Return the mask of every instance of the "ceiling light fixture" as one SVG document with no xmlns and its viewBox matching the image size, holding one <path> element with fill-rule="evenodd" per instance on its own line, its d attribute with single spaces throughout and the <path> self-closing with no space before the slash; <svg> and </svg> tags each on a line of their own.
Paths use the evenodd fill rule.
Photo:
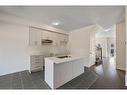
<svg viewBox="0 0 127 95">
<path fill-rule="evenodd" d="M 109 29 L 105 29 L 104 31 L 111 31 L 110 27 Z"/>
<path fill-rule="evenodd" d="M 51 24 L 56 26 L 60 24 L 60 22 L 58 21 L 54 21 L 56 22 L 51 22 L 53 23 Z"/>
</svg>

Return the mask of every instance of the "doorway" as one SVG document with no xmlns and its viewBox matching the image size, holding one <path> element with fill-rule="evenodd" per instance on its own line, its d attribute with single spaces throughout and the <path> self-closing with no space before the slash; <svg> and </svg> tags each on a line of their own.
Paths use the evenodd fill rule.
<svg viewBox="0 0 127 95">
<path fill-rule="evenodd" d="M 99 79 L 89 88 L 92 89 L 118 89 L 123 88 L 121 89 L 126 89 L 127 87 L 125 87 L 125 71 L 121 70 L 121 67 L 119 70 L 119 66 L 120 67 L 124 60 L 123 60 L 125 56 L 123 56 L 124 52 L 122 51 L 124 51 L 124 47 L 125 43 L 124 44 L 124 39 L 123 35 L 125 35 L 123 30 L 118 30 L 117 28 L 119 28 L 118 25 L 121 26 L 120 29 L 121 29 L 122 26 L 122 29 L 123 29 L 123 25 L 119 24 L 121 25 L 118 24 L 113 26 L 108 29 L 106 29 L 102 31 L 102 30 L 97 32 L 95 37 L 96 43 L 96 48 L 102 48 L 102 62 L 98 64 L 91 66 L 91 70 L 95 71 L 99 76 Z M 117 51 L 117 56 L 116 54 Z M 121 64 L 119 64 L 120 62 Z M 125 67 L 124 65 L 123 67 Z M 121 57 L 122 56 L 124 57 Z"/>
<path fill-rule="evenodd" d="M 115 27 L 116 29 L 115 25 L 107 29 L 104 29 L 96 33 L 95 40 L 96 38 L 96 50 L 95 48 L 96 54 L 96 60 L 102 60 L 99 62 L 103 63 L 103 60 L 108 59 L 113 61 L 114 65 L 116 64 L 115 59 L 116 61 L 116 31 Z M 98 53 L 98 52 L 101 52 L 99 56 Z"/>
</svg>

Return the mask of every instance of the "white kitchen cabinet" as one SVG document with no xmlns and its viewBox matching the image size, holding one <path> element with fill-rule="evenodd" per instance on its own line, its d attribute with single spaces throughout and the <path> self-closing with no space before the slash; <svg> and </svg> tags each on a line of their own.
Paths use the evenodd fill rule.
<svg viewBox="0 0 127 95">
<path fill-rule="evenodd" d="M 59 41 L 60 45 L 66 45 L 68 41 L 68 35 L 59 35 Z"/>
<path fill-rule="evenodd" d="M 29 44 L 33 46 L 36 46 L 41 45 L 42 31 L 38 29 L 32 28 L 30 28 L 29 37 Z"/>
<path fill-rule="evenodd" d="M 57 45 L 55 46 L 59 45 L 63 45 L 67 44 L 68 40 L 68 35 L 64 34 L 62 34 L 50 31 L 43 30 L 30 27 L 32 28 L 30 28 L 29 37 L 29 44 L 32 45 L 36 46 L 43 45 Z M 42 39 L 46 39 L 54 41 L 52 42 L 54 43 L 48 44 L 42 44 L 41 41 Z"/>
<path fill-rule="evenodd" d="M 68 35 L 60 34 L 58 33 L 54 33 L 53 36 L 53 43 L 54 41 L 53 45 L 66 45 L 68 41 Z"/>
<path fill-rule="evenodd" d="M 67 44 L 68 39 L 68 35 L 57 33 L 45 31 L 43 31 L 43 33 L 42 38 L 45 39 L 53 40 L 53 41 L 52 45 L 57 45 L 55 46 L 63 44 Z"/>
<path fill-rule="evenodd" d="M 31 55 L 30 58 L 30 71 L 33 72 L 41 70 L 43 70 L 43 66 L 44 60 L 43 55 Z"/>
<path fill-rule="evenodd" d="M 57 45 L 59 43 L 57 41 L 59 40 L 57 35 L 59 34 L 56 33 L 47 31 L 43 31 L 43 34 L 42 39 L 48 39 L 53 41 L 52 45 Z"/>
<path fill-rule="evenodd" d="M 48 31 L 42 31 L 42 39 L 48 39 L 52 40 L 53 38 L 53 33 Z"/>
</svg>

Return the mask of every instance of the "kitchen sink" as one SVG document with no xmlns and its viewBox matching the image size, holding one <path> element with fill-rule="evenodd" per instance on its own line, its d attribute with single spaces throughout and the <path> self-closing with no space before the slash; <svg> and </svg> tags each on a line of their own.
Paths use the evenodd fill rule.
<svg viewBox="0 0 127 95">
<path fill-rule="evenodd" d="M 58 56 L 60 57 L 56 57 L 59 58 L 70 58 L 72 56 Z"/>
</svg>

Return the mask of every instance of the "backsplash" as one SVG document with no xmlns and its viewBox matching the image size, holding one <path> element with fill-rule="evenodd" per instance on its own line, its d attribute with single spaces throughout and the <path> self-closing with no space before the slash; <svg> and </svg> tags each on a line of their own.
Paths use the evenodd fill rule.
<svg viewBox="0 0 127 95">
<path fill-rule="evenodd" d="M 56 55 L 63 54 L 67 54 L 68 53 L 67 48 L 67 46 L 66 45 L 60 46 L 44 45 L 46 46 L 30 46 L 29 49 L 30 47 L 29 51 L 30 49 L 29 54 L 32 55 L 41 55 L 50 56 L 50 54 Z"/>
</svg>

